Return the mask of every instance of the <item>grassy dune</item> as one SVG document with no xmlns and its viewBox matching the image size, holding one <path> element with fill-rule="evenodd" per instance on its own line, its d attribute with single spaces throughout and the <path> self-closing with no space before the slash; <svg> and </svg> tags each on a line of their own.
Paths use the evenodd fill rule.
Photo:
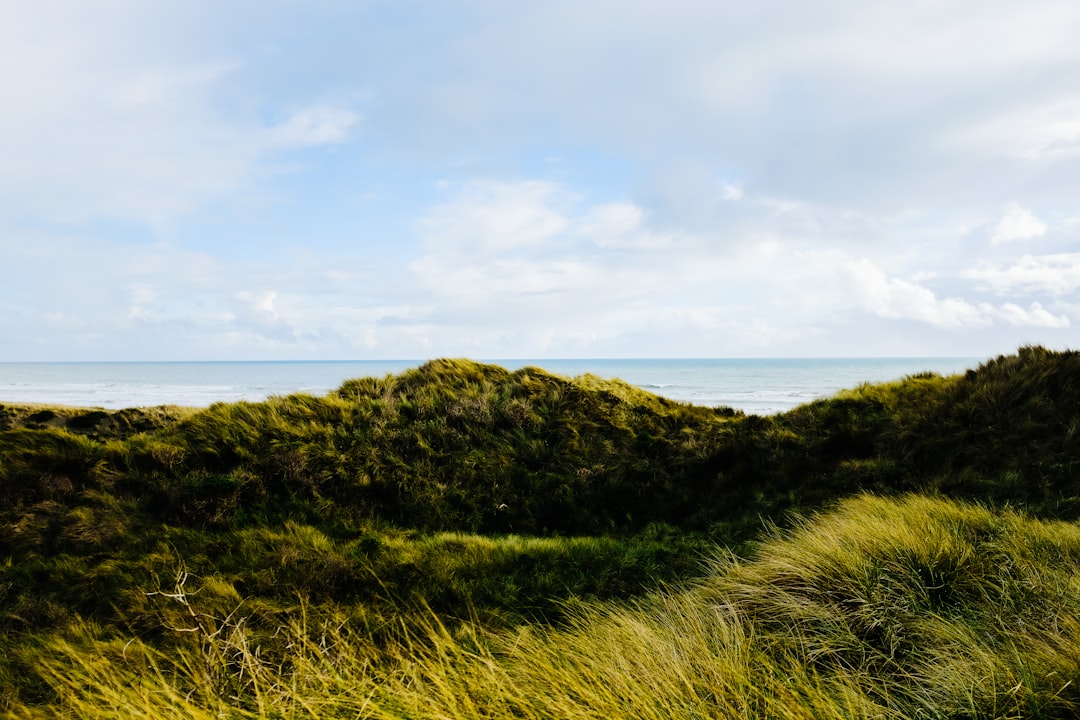
<svg viewBox="0 0 1080 720">
<path fill-rule="evenodd" d="M 461 360 L 436 361 L 400 375 L 350 381 L 324 398 L 300 395 L 193 410 L 170 408 L 118 411 L 0 406 L 0 635 L 9 651 L 0 658 L 0 708 L 9 717 L 583 717 L 1075 717 L 1080 707 L 1080 504 L 1076 471 L 1080 456 L 1080 354 L 1025 348 L 955 377 L 924 375 L 854 389 L 770 418 L 667 401 L 617 381 L 558 377 L 532 367 L 515 372 Z"/>
</svg>

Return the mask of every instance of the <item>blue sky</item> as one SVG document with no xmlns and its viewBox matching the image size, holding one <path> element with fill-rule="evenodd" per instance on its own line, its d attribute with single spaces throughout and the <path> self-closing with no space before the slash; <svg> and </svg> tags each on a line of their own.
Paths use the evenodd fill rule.
<svg viewBox="0 0 1080 720">
<path fill-rule="evenodd" d="M 640 357 L 989 356 L 1032 342 L 1060 348 L 1080 346 L 1080 3 L 1049 1 L 772 2 L 553 0 L 167 2 L 42 0 L 0 6 L 0 360 L 123 360 Z"/>
</svg>

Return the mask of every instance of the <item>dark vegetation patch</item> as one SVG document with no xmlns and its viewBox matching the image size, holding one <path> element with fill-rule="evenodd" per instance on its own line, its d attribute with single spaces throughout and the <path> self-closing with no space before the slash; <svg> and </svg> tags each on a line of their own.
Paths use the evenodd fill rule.
<svg viewBox="0 0 1080 720">
<path fill-rule="evenodd" d="M 191 408 L 164 406 L 116 410 L 92 409 L 59 406 L 51 407 L 11 405 L 0 404 L 0 431 L 15 428 L 43 429 L 48 427 L 68 430 L 76 434 L 87 436 L 97 440 L 125 439 L 135 434 L 160 430 L 197 411 Z"/>
</svg>

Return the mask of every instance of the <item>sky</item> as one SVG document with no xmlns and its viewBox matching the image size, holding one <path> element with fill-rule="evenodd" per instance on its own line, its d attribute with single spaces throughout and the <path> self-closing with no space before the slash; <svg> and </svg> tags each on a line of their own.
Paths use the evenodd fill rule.
<svg viewBox="0 0 1080 720">
<path fill-rule="evenodd" d="M 1080 4 L 1069 0 L 817 0 L 519 0 L 38 0 L 0 3 L 0 361 L 423 359 L 442 356 L 496 358 L 994 356 L 1027 344 L 1080 347 Z"/>
</svg>

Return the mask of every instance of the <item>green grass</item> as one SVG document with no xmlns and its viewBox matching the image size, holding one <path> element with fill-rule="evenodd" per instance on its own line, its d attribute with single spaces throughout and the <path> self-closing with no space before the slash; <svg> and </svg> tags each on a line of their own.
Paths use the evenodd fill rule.
<svg viewBox="0 0 1080 720">
<path fill-rule="evenodd" d="M 400 375 L 350 381 L 326 397 L 296 395 L 255 403 L 219 404 L 201 412 L 143 413 L 154 418 L 146 433 L 121 432 L 115 414 L 88 426 L 58 421 L 37 428 L 28 412 L 0 434 L 0 493 L 24 509 L 42 499 L 78 504 L 81 491 L 104 492 L 135 500 L 145 515 L 163 523 L 221 529 L 299 521 L 346 535 L 371 519 L 420 530 L 543 535 L 630 535 L 658 522 L 707 533 L 727 545 L 751 538 L 764 518 L 810 509 L 856 491 L 943 491 L 957 497 L 1023 503 L 1029 510 L 1057 517 L 1079 517 L 1076 439 L 1080 430 L 1079 355 L 1026 348 L 958 377 L 919 376 L 892 383 L 858 388 L 771 418 L 670 402 L 619 382 L 587 376 L 568 380 L 531 367 L 514 372 L 461 360 L 435 361 Z"/>
<path fill-rule="evenodd" d="M 684 718 L 713 717 L 844 718 L 1066 718 L 1080 711 L 1080 529 L 1074 524 L 1038 521 L 1013 513 L 919 496 L 890 500 L 861 495 L 764 541 L 749 560 L 718 559 L 696 583 L 629 602 L 580 604 L 562 628 L 531 624 L 494 633 L 475 623 L 449 628 L 430 614 L 417 613 L 388 640 L 375 641 L 340 619 L 295 615 L 279 629 L 277 650 L 266 650 L 243 616 L 202 616 L 197 595 L 185 596 L 177 631 L 190 630 L 190 641 L 166 654 L 143 642 L 94 641 L 92 629 L 51 644 L 38 660 L 37 670 L 57 692 L 58 702 L 44 709 L 21 708 L 22 716 L 187 718 L 234 717 L 285 718 Z"/>
<path fill-rule="evenodd" d="M 352 380 L 325 397 L 299 395 L 192 409 L 107 410 L 0 406 L 0 643 L 0 710 L 13 717 L 140 715 L 147 717 L 1073 717 L 1078 709 L 1076 521 L 1080 516 L 1080 354 L 1031 347 L 950 378 L 927 374 L 852 389 L 771 418 L 671 402 L 619 382 L 442 359 L 398 375 Z"/>
</svg>

